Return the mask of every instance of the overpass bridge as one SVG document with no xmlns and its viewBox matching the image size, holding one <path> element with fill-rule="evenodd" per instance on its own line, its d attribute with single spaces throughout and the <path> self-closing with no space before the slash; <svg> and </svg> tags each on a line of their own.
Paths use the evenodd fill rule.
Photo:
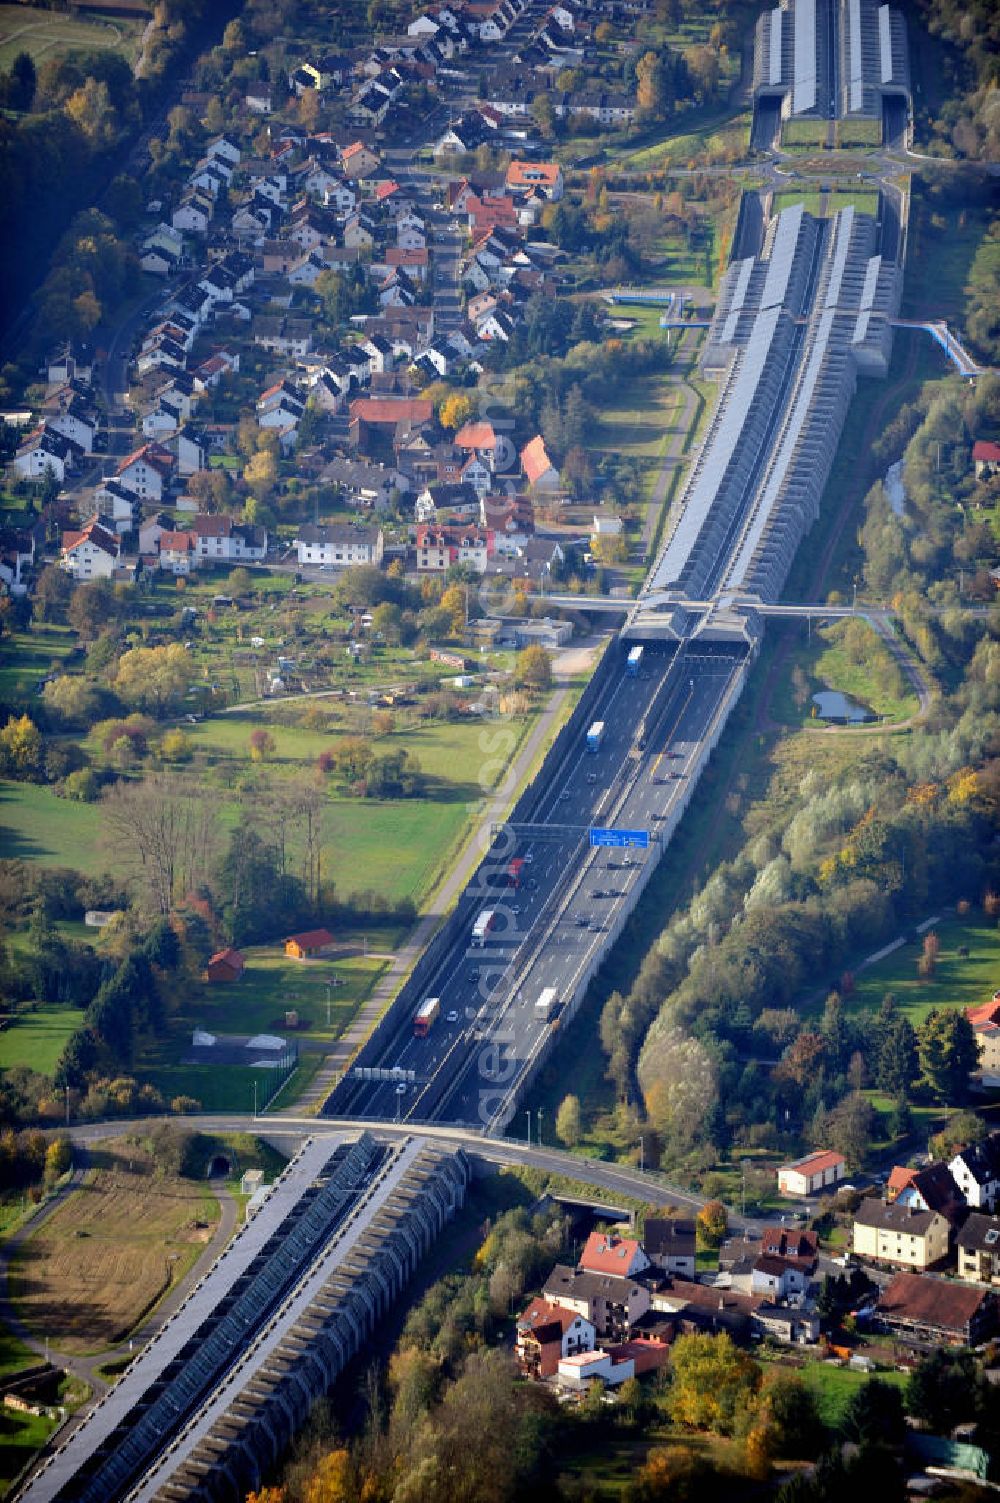
<svg viewBox="0 0 1000 1503">
<path fill-rule="evenodd" d="M 969 380 L 987 373 L 989 368 L 982 366 L 965 348 L 957 336 L 950 329 L 945 320 L 918 321 L 898 319 L 894 321 L 894 327 L 918 330 L 928 333 L 942 349 L 961 374 Z"/>
</svg>

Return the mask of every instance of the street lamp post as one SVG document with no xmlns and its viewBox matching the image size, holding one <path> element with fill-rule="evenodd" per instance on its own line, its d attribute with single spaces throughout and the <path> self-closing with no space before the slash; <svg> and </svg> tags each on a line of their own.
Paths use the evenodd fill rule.
<svg viewBox="0 0 1000 1503">
<path fill-rule="evenodd" d="M 331 1013 L 332 981 L 328 978 L 323 981 L 327 991 L 326 1004 L 326 1024 L 328 1031 L 331 1026 Z"/>
<path fill-rule="evenodd" d="M 526 1112 L 527 1124 L 527 1142 L 529 1149 L 531 1145 L 531 1112 L 529 1108 Z"/>
<path fill-rule="evenodd" d="M 537 1111 L 537 1129 L 536 1140 L 539 1147 L 542 1146 L 542 1130 L 541 1125 L 543 1114 L 543 1109 L 539 1108 Z"/>
</svg>

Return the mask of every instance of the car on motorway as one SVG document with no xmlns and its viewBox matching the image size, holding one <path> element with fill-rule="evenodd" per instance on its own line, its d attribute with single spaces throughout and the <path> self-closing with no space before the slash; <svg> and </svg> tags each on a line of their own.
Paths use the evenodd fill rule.
<svg viewBox="0 0 1000 1503">
<path fill-rule="evenodd" d="M 603 889 L 592 889 L 589 896 L 593 899 L 602 899 L 606 895 Z"/>
<path fill-rule="evenodd" d="M 526 864 L 531 864 L 534 859 L 534 853 L 530 851 L 525 854 L 524 858 L 523 858 Z"/>
<path fill-rule="evenodd" d="M 519 904 L 511 905 L 511 910 L 514 915 L 519 915 L 521 911 L 521 908 Z"/>
<path fill-rule="evenodd" d="M 450 1024 L 458 1023 L 459 1017 L 459 1011 L 452 1009 L 446 1015 L 446 1022 Z"/>
<path fill-rule="evenodd" d="M 404 1082 L 398 1082 L 395 1087 L 395 1093 L 399 1096 L 405 1095 L 409 1086 Z"/>
<path fill-rule="evenodd" d="M 577 927 L 587 927 L 589 922 L 586 916 L 577 916 L 576 923 Z"/>
<path fill-rule="evenodd" d="M 602 926 L 595 922 L 588 923 L 588 931 L 591 933 L 597 933 L 602 931 Z"/>
<path fill-rule="evenodd" d="M 478 982 L 481 974 L 480 968 L 476 967 L 471 970 L 469 974 L 469 980 L 472 982 Z"/>
<path fill-rule="evenodd" d="M 588 784 L 595 785 L 598 781 L 598 774 L 595 772 L 591 772 L 587 774 L 587 780 Z"/>
<path fill-rule="evenodd" d="M 567 801 L 572 797 L 570 790 L 564 789 L 559 796 L 560 801 Z"/>
</svg>

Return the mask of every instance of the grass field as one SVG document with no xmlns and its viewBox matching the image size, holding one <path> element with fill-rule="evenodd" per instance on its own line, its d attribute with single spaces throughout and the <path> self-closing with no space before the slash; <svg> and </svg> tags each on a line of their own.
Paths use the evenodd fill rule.
<svg viewBox="0 0 1000 1503">
<path fill-rule="evenodd" d="M 803 644 L 771 703 L 770 711 L 776 720 L 789 725 L 817 724 L 812 713 L 811 695 L 823 688 L 838 690 L 869 705 L 877 714 L 891 721 L 902 720 L 916 713 L 919 702 L 914 694 L 891 695 L 881 690 L 877 670 L 879 663 L 887 660 L 890 654 L 871 629 L 873 673 L 867 664 L 859 665 L 849 658 L 842 646 L 844 628 L 842 622 L 813 629 L 811 642 Z M 794 701 L 791 671 L 797 663 L 808 680 L 808 700 L 802 709 Z"/>
<path fill-rule="evenodd" d="M 800 118 L 787 120 L 782 124 L 781 143 L 783 147 L 810 147 L 821 146 L 828 138 L 829 123 L 823 119 Z"/>
<path fill-rule="evenodd" d="M 882 143 L 882 123 L 880 119 L 842 119 L 837 122 L 835 128 L 835 139 L 839 148 L 846 149 L 861 147 L 879 147 Z"/>
<path fill-rule="evenodd" d="M 79 51 L 112 50 L 120 52 L 131 62 L 137 54 L 143 23 L 135 18 L 116 15 L 114 20 L 77 18 L 47 10 L 19 5 L 0 5 L 0 68 L 9 69 L 14 58 L 22 51 L 30 53 L 36 64 Z"/>
<path fill-rule="evenodd" d="M 849 1011 L 878 1008 L 886 992 L 893 992 L 899 1008 L 916 1026 L 933 1007 L 967 1007 L 988 1001 L 996 988 L 1000 965 L 1000 932 L 994 923 L 980 914 L 963 919 L 946 919 L 933 927 L 941 943 L 934 980 L 923 980 L 916 974 L 922 943 L 907 944 L 857 976 L 855 989 L 846 1004 Z M 962 958 L 957 952 L 961 946 L 968 947 L 968 958 Z"/>
<path fill-rule="evenodd" d="M 70 1353 L 100 1351 L 122 1340 L 170 1288 L 187 1273 L 208 1240 L 219 1216 L 219 1205 L 205 1185 L 158 1173 L 147 1150 L 134 1141 L 120 1139 L 94 1145 L 88 1152 L 92 1167 L 83 1183 L 15 1252 L 10 1263 L 9 1286 L 17 1316 L 39 1337 L 48 1337 L 56 1349 Z"/>
<path fill-rule="evenodd" d="M 38 861 L 45 865 L 69 866 L 79 870 L 112 869 L 115 863 L 96 856 L 101 825 L 101 813 L 97 805 L 75 803 L 59 798 L 48 788 L 28 783 L 0 781 L 0 853 L 5 857 L 19 857 Z"/>
<path fill-rule="evenodd" d="M 866 1383 L 870 1375 L 866 1373 L 820 1361 L 812 1361 L 797 1371 L 806 1385 L 815 1395 L 822 1419 L 828 1426 L 835 1427 L 840 1423 L 847 1406 L 856 1391 Z M 906 1387 L 907 1375 L 894 1370 L 878 1371 L 878 1378 L 900 1388 Z"/>
<path fill-rule="evenodd" d="M 5 702 L 30 703 L 34 700 L 38 684 L 48 673 L 61 669 L 67 653 L 75 646 L 76 635 L 70 628 L 47 625 L 36 625 L 28 632 L 15 632 L 0 645 L 0 692 Z"/>
<path fill-rule="evenodd" d="M 40 1449 L 54 1431 L 57 1422 L 44 1416 L 15 1413 L 5 1409 L 0 1411 L 0 1496 L 6 1495 L 8 1488 L 28 1462 L 32 1455 Z"/>
<path fill-rule="evenodd" d="M 284 1013 L 288 1008 L 298 1011 L 302 1037 L 327 1041 L 337 1040 L 371 992 L 389 962 L 361 955 L 319 962 L 298 962 L 271 948 L 257 947 L 244 950 L 246 967 L 242 980 L 233 986 L 205 986 L 197 1000 L 185 1005 L 184 1016 L 211 1032 L 250 1033 L 284 1030 Z M 330 1025 L 328 1029 L 326 977 L 337 984 L 330 988 Z"/>
<path fill-rule="evenodd" d="M 749 113 L 723 119 L 715 115 L 703 123 L 663 139 L 620 154 L 617 160 L 626 171 L 717 165 L 729 161 L 738 161 L 748 150 L 751 119 Z"/>
<path fill-rule="evenodd" d="M 40 1073 L 51 1076 L 67 1039 L 82 1023 L 82 1012 L 76 1008 L 53 1005 L 43 1005 L 36 1011 L 23 1013 L 11 1019 L 0 1035 L 0 1071 L 19 1066 L 27 1066 Z"/>
<path fill-rule="evenodd" d="M 775 194 L 773 204 L 774 211 L 778 212 L 799 203 L 803 203 L 807 211 L 813 215 L 830 217 L 847 207 L 852 206 L 859 212 L 875 215 L 878 207 L 878 194 L 867 190 L 835 190 L 825 194 L 815 190 L 803 191 L 788 189 Z"/>
</svg>

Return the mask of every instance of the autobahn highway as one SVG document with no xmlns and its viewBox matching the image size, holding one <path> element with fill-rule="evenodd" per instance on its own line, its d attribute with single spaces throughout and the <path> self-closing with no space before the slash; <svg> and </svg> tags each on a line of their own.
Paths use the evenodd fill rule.
<svg viewBox="0 0 1000 1503">
<path fill-rule="evenodd" d="M 425 1038 L 414 1037 L 411 1009 L 404 1011 L 383 1043 L 375 1068 L 414 1073 L 413 1081 L 345 1079 L 323 1109 L 333 1115 L 416 1122 L 447 1121 L 494 1129 L 502 1125 L 504 1106 L 531 1067 L 553 1025 L 535 1016 L 535 1004 L 543 988 L 554 987 L 561 1002 L 570 1000 L 609 946 L 612 935 L 661 853 L 660 831 L 672 825 L 690 793 L 696 754 L 735 675 L 744 670 L 747 650 L 649 647 L 638 677 L 628 675 L 624 650 L 615 643 L 599 700 L 587 720 L 604 720 L 605 734 L 598 752 L 588 752 L 583 723 L 558 767 L 553 768 L 534 820 L 528 828 L 505 827 L 480 873 L 501 872 L 515 855 L 525 860 L 519 889 L 491 889 L 480 876 L 481 910 L 493 910 L 497 919 L 482 948 L 474 945 L 469 923 L 459 927 L 422 994 L 440 998 L 440 1014 Z M 591 825 L 650 831 L 649 850 L 591 848 L 588 832 Z"/>
</svg>

